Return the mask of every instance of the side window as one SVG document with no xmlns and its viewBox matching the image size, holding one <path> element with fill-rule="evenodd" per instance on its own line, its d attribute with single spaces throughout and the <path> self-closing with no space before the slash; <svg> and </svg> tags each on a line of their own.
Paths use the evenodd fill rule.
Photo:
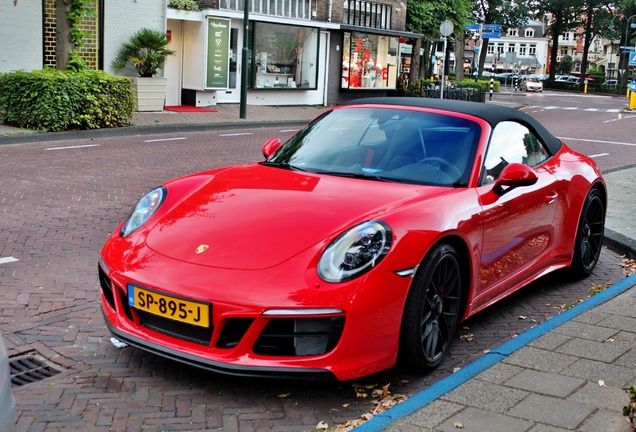
<svg viewBox="0 0 636 432">
<path fill-rule="evenodd" d="M 504 167 L 512 162 L 521 163 L 533 167 L 537 166 L 550 157 L 545 147 L 533 133 L 525 126 L 519 123 L 511 121 L 506 121 L 498 124 L 493 131 L 487 152 L 482 177 L 482 184 L 486 184 L 494 182 L 499 176 Z"/>
</svg>

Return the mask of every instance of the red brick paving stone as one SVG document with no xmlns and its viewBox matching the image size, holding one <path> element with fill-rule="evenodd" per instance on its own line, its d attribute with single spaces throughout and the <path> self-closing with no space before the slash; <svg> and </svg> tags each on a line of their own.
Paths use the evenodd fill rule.
<svg viewBox="0 0 636 432">
<path fill-rule="evenodd" d="M 312 430 L 321 420 L 332 426 L 357 417 L 371 409 L 370 399 L 356 399 L 351 383 L 313 383 L 248 379 L 221 376 L 179 364 L 133 348 L 117 349 L 112 346 L 99 309 L 96 270 L 99 251 L 107 237 L 142 193 L 163 181 L 187 173 L 218 166 L 260 160 L 260 148 L 266 135 L 286 137 L 275 129 L 251 137 L 220 138 L 214 133 L 188 133 L 186 141 L 144 143 L 145 137 L 90 140 L 101 147 L 63 151 L 44 151 L 50 147 L 82 144 L 86 141 L 0 146 L 0 256 L 14 256 L 21 261 L 0 266 L 0 323 L 12 355 L 36 352 L 63 368 L 61 374 L 14 390 L 17 398 L 17 431 L 110 430 L 181 430 L 206 429 L 243 432 L 275 429 L 290 432 Z M 363 384 L 391 384 L 390 392 L 411 395 L 431 384 L 517 334 L 558 313 L 561 305 L 587 297 L 591 284 L 614 283 L 624 278 L 618 254 L 604 250 L 594 276 L 579 282 L 561 281 L 558 275 L 546 277 L 464 323 L 474 338 L 470 342 L 457 338 L 441 367 L 425 376 L 413 376 L 394 370 L 356 381 Z"/>
</svg>

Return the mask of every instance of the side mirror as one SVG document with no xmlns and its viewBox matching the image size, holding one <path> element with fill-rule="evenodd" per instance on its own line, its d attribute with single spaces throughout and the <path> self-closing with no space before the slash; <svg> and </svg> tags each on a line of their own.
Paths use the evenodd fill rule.
<svg viewBox="0 0 636 432">
<path fill-rule="evenodd" d="M 279 138 L 273 138 L 269 140 L 262 146 L 262 153 L 265 158 L 267 158 L 280 148 L 282 144 Z"/>
<path fill-rule="evenodd" d="M 536 172 L 529 166 L 519 163 L 511 163 L 504 168 L 495 183 L 493 190 L 497 195 L 502 195 L 514 188 L 522 186 L 529 186 L 535 184 L 538 179 Z"/>
</svg>

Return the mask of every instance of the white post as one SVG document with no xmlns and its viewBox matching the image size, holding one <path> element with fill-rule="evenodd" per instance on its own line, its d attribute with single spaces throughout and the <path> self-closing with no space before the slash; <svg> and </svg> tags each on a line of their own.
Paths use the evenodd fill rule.
<svg viewBox="0 0 636 432">
<path fill-rule="evenodd" d="M 445 79 L 444 73 L 445 71 L 445 61 L 447 46 L 447 37 L 445 36 L 443 37 L 444 41 L 443 47 L 442 66 L 441 74 L 440 93 L 440 99 L 444 99 L 443 98 Z"/>
</svg>

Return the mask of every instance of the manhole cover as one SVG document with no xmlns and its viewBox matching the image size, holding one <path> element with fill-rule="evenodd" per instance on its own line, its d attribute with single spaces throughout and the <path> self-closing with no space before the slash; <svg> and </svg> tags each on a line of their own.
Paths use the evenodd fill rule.
<svg viewBox="0 0 636 432">
<path fill-rule="evenodd" d="M 13 358 L 10 358 L 10 363 L 11 383 L 15 386 L 20 386 L 28 384 L 48 378 L 61 372 L 62 371 L 53 366 L 40 356 L 31 354 Z"/>
</svg>

